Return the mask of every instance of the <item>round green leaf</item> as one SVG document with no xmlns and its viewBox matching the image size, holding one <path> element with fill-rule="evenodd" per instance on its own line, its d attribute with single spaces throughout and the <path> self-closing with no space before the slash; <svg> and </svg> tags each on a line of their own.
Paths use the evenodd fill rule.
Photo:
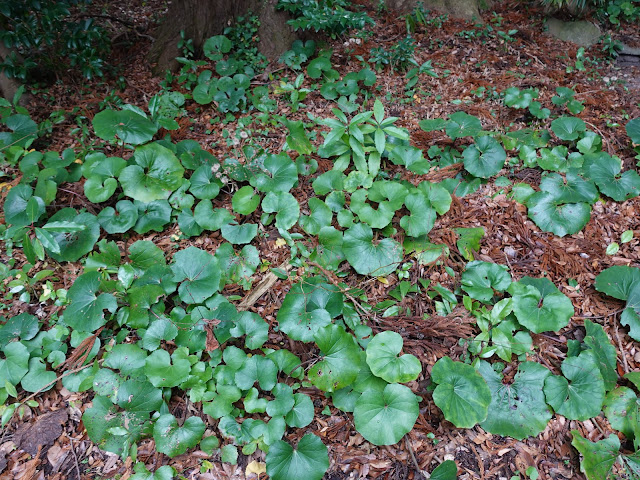
<svg viewBox="0 0 640 480">
<path fill-rule="evenodd" d="M 640 145 L 640 118 L 636 118 L 629 121 L 626 126 L 626 131 L 632 142 L 636 144 Z"/>
<path fill-rule="evenodd" d="M 221 272 L 216 258 L 207 252 L 195 247 L 189 247 L 174 254 L 174 262 L 171 266 L 174 275 L 173 280 L 181 283 L 178 289 L 181 300 L 189 304 L 194 304 L 201 303 L 220 289 L 220 284 Z"/>
<path fill-rule="evenodd" d="M 249 215 L 256 210 L 260 202 L 260 196 L 255 194 L 254 188 L 248 185 L 246 185 L 240 189 L 232 196 L 232 206 L 234 211 L 243 215 Z"/>
<path fill-rule="evenodd" d="M 567 141 L 577 140 L 582 132 L 586 131 L 586 125 L 583 120 L 575 117 L 568 117 L 559 117 L 551 122 L 551 129 L 553 132 L 559 139 Z"/>
<path fill-rule="evenodd" d="M 110 109 L 106 109 L 95 115 L 92 122 L 96 135 L 105 140 L 112 141 L 117 137 L 125 143 L 133 145 L 139 145 L 150 141 L 156 133 L 158 128 L 149 120 L 142 115 L 138 113 L 128 110 L 115 111 Z"/>
<path fill-rule="evenodd" d="M 453 361 L 448 357 L 443 357 L 434 364 L 431 374 L 432 380 L 438 384 L 433 393 L 433 399 L 435 403 L 443 412 L 446 419 L 460 428 L 470 428 L 486 419 L 488 414 L 488 408 L 491 402 L 491 391 L 482 377 L 472 366 L 462 363 Z"/>
<path fill-rule="evenodd" d="M 419 415 L 419 398 L 413 394 L 409 388 L 403 385 L 395 384 L 389 384 L 380 393 L 372 391 L 364 391 L 356 402 L 354 412 L 354 420 L 357 431 L 368 441 L 376 445 L 392 445 L 398 443 L 406 433 L 412 429 Z"/>
<path fill-rule="evenodd" d="M 347 260 L 359 274 L 365 275 L 384 276 L 394 272 L 402 260 L 403 256 L 402 247 L 399 243 L 392 239 L 388 238 L 383 239 L 376 244 L 373 243 L 373 231 L 368 225 L 362 224 L 356 224 L 344 232 L 343 251 Z"/>
<path fill-rule="evenodd" d="M 207 230 L 216 231 L 236 218 L 225 208 L 218 208 L 214 209 L 211 200 L 206 199 L 199 202 L 194 209 L 194 217 L 199 226 Z"/>
<path fill-rule="evenodd" d="M 271 391 L 275 386 L 277 382 L 277 375 L 278 371 L 274 362 L 260 355 L 253 355 L 245 360 L 241 368 L 234 374 L 235 383 L 238 387 L 244 390 L 250 389 L 257 381 L 262 391 Z"/>
<path fill-rule="evenodd" d="M 298 220 L 300 213 L 300 208 L 298 203 L 294 196 L 287 192 L 277 192 L 269 191 L 262 201 L 262 208 L 265 213 L 276 213 L 275 219 L 278 229 L 287 230 L 291 228 Z"/>
<path fill-rule="evenodd" d="M 473 261 L 468 263 L 461 279 L 462 289 L 472 298 L 485 302 L 490 302 L 494 295 L 494 291 L 503 292 L 508 288 L 512 280 L 510 275 L 506 266 L 487 262 L 477 261 Z"/>
<path fill-rule="evenodd" d="M 474 144 L 469 146 L 463 151 L 464 165 L 466 170 L 474 176 L 482 178 L 488 178 L 498 173 L 503 167 L 506 160 L 506 153 L 502 146 L 493 138 L 489 136 L 483 136 L 478 138 Z"/>
<path fill-rule="evenodd" d="M 525 277 L 512 285 L 509 290 L 513 297 L 513 310 L 519 323 L 533 333 L 541 333 L 547 331 L 557 331 L 567 326 L 574 313 L 574 309 L 571 300 L 557 289 L 548 279 L 530 279 L 530 277 Z M 552 287 L 546 287 L 529 280 L 546 280 Z"/>
<path fill-rule="evenodd" d="M 600 373 L 595 357 L 591 351 L 583 351 L 579 356 L 566 358 L 563 362 L 561 368 L 564 376 L 550 376 L 545 380 L 544 391 L 547 403 L 558 413 L 570 420 L 585 420 L 599 415 L 605 396 L 604 382 Z"/>
<path fill-rule="evenodd" d="M 252 350 L 260 348 L 267 340 L 268 336 L 269 326 L 258 314 L 250 312 L 242 312 L 239 317 L 235 322 L 235 326 L 230 331 L 231 335 L 236 338 L 246 335 L 245 342 L 245 347 Z"/>
<path fill-rule="evenodd" d="M 310 397 L 302 393 L 296 393 L 294 396 L 294 404 L 290 411 L 286 415 L 285 420 L 287 425 L 296 428 L 302 428 L 307 426 L 313 421 L 315 414 L 313 403 Z"/>
<path fill-rule="evenodd" d="M 315 193 L 319 196 L 323 196 L 335 191 L 339 191 L 343 190 L 345 176 L 342 172 L 335 170 L 331 170 L 320 175 L 314 180 L 312 185 Z"/>
<path fill-rule="evenodd" d="M 603 151 L 596 154 L 586 155 L 584 168 L 590 177 L 596 184 L 601 192 L 616 201 L 621 202 L 636 196 L 640 195 L 640 176 L 632 169 L 620 174 L 622 166 L 620 158 L 612 157 Z"/>
<path fill-rule="evenodd" d="M 250 184 L 261 192 L 288 192 L 298 181 L 297 167 L 286 153 L 281 153 L 277 155 L 271 154 L 266 155 L 263 162 L 259 167 L 259 171 L 253 173 L 249 180 Z"/>
<path fill-rule="evenodd" d="M 251 223 L 239 225 L 232 223 L 227 223 L 221 227 L 221 234 L 223 238 L 232 244 L 245 244 L 250 243 L 257 234 L 258 226 L 257 224 L 251 224 Z"/>
<path fill-rule="evenodd" d="M 311 342 L 319 328 L 327 326 L 331 323 L 331 319 L 336 317 L 342 313 L 344 296 L 336 286 L 329 284 L 321 277 L 312 277 L 295 284 L 287 294 L 284 299 L 276 317 L 281 331 L 294 340 L 306 342 Z"/>
<path fill-rule="evenodd" d="M 395 332 L 390 331 L 386 331 L 378 334 L 373 337 L 368 344 L 366 350 L 366 360 L 373 374 L 390 383 L 405 383 L 417 379 L 422 370 L 421 362 L 414 356 L 410 354 L 406 354 L 399 357 L 398 355 L 402 349 L 403 343 L 401 335 Z"/>
<path fill-rule="evenodd" d="M 540 183 L 540 189 L 552 195 L 554 199 L 558 204 L 565 203 L 578 203 L 583 202 L 591 204 L 595 202 L 598 198 L 598 193 L 594 184 L 590 181 L 585 179 L 573 170 L 566 172 L 566 181 L 561 175 L 554 173 L 550 173 L 544 174 Z"/>
<path fill-rule="evenodd" d="M 218 195 L 222 182 L 215 177 L 210 166 L 204 165 L 195 170 L 189 179 L 191 184 L 189 190 L 197 199 L 213 199 Z"/>
<path fill-rule="evenodd" d="M 84 191 L 85 195 L 90 202 L 97 203 L 104 202 L 110 198 L 116 190 L 118 183 L 115 178 L 110 178 L 102 179 L 97 176 L 92 176 L 87 179 L 84 184 Z"/>
<path fill-rule="evenodd" d="M 106 324 L 107 320 L 104 311 L 106 310 L 111 313 L 115 313 L 117 306 L 116 298 L 110 293 L 104 293 L 97 295 L 100 289 L 101 283 L 101 273 L 97 271 L 92 271 L 81 275 L 75 281 L 69 290 L 67 296 L 70 303 L 64 313 L 64 320 L 66 324 L 75 330 L 83 332 L 92 332 Z"/>
<path fill-rule="evenodd" d="M 136 200 L 134 203 L 138 211 L 138 218 L 134 227 L 134 231 L 140 234 L 144 234 L 153 231 L 161 232 L 166 224 L 170 222 L 172 209 L 167 200 L 157 200 L 147 203 L 140 202 Z"/>
<path fill-rule="evenodd" d="M 476 117 L 461 111 L 458 111 L 451 115 L 445 125 L 445 130 L 448 136 L 453 140 L 466 136 L 475 136 L 482 131 L 481 121 Z"/>
<path fill-rule="evenodd" d="M 333 213 L 326 203 L 315 197 L 311 197 L 308 202 L 308 206 L 311 211 L 311 215 L 302 215 L 299 220 L 300 225 L 307 234 L 314 235 L 318 235 L 318 234 L 322 228 L 330 226 L 333 215 Z"/>
<path fill-rule="evenodd" d="M 154 425 L 153 435 L 156 445 L 156 449 L 160 452 L 165 454 L 171 458 L 184 453 L 190 448 L 195 447 L 201 440 L 206 427 L 203 421 L 200 417 L 194 416 L 187 418 L 182 427 L 179 427 L 176 418 L 170 414 L 165 414 L 157 418 Z"/>
<path fill-rule="evenodd" d="M 164 350 L 157 350 L 151 353 L 145 360 L 145 366 L 144 371 L 151 384 L 157 387 L 173 387 L 178 385 L 186 379 L 191 369 L 191 365 L 183 349 L 178 349 L 170 356 L 168 352 Z"/>
<path fill-rule="evenodd" d="M 131 229 L 136 223 L 138 219 L 138 209 L 130 200 L 120 200 L 115 207 L 106 207 L 101 210 L 97 218 L 102 228 L 109 234 L 115 234 L 124 233 Z"/>
<path fill-rule="evenodd" d="M 14 386 L 18 384 L 29 370 L 29 352 L 26 346 L 19 342 L 12 342 L 3 349 L 2 353 L 5 358 L 0 358 L 0 385 L 4 386 L 7 381 Z"/>
<path fill-rule="evenodd" d="M 33 189 L 27 185 L 23 184 L 19 184 L 9 190 L 4 203 L 4 208 L 5 220 L 7 224 L 15 226 L 22 226 L 29 225 L 43 214 L 45 210 L 45 205 L 43 200 L 39 197 L 33 197 Z M 28 211 L 27 207 L 29 204 L 34 207 Z"/>
<path fill-rule="evenodd" d="M 329 461 L 327 448 L 318 437 L 308 432 L 300 441 L 296 449 L 284 441 L 280 440 L 271 445 L 268 453 L 266 457 L 266 465 L 267 473 L 272 480 L 289 480 L 293 479 L 320 480 L 329 467 Z"/>
<path fill-rule="evenodd" d="M 574 234 L 580 231 L 588 222 L 590 218 L 591 206 L 586 203 L 559 203 L 554 196 L 546 192 L 537 192 L 527 199 L 528 215 L 542 230 L 550 232 L 562 237 L 569 234 Z"/>
<path fill-rule="evenodd" d="M 35 357 L 29 360 L 29 370 L 25 376 L 21 379 L 21 385 L 24 390 L 28 392 L 33 392 L 46 391 L 54 387 L 57 376 L 54 371 L 47 370 L 45 363 L 41 358 Z"/>
<path fill-rule="evenodd" d="M 619 387 L 607 394 L 604 403 L 604 412 L 611 425 L 612 428 L 621 432 L 630 440 L 635 439 L 637 443 L 640 436 L 640 401 L 635 393 L 632 389 L 625 387 Z"/>
<path fill-rule="evenodd" d="M 476 367 L 485 380 L 492 396 L 487 418 L 481 423 L 482 428 L 493 434 L 508 436 L 521 440 L 529 436 L 536 436 L 544 430 L 552 415 L 546 403 L 542 389 L 546 378 L 550 375 L 550 371 L 540 364 L 533 362 L 523 362 L 518 366 L 518 370 L 511 384 L 504 384 L 501 376 L 485 361 L 480 361 Z"/>
<path fill-rule="evenodd" d="M 608 268 L 600 273 L 596 278 L 595 285 L 596 290 L 605 294 L 621 300 L 627 300 L 631 291 L 640 283 L 640 269 L 627 266 L 614 266 Z"/>
<path fill-rule="evenodd" d="M 353 336 L 346 332 L 343 327 L 337 324 L 332 324 L 318 330 L 315 334 L 314 338 L 323 356 L 322 360 L 314 365 L 308 373 L 309 381 L 320 390 L 327 392 L 332 392 L 351 384 L 357 376 L 363 362 L 363 352 L 356 342 Z"/>
<path fill-rule="evenodd" d="M 136 200 L 147 203 L 155 200 L 168 199 L 172 192 L 182 185 L 184 169 L 172 151 L 156 142 L 136 148 L 133 158 L 133 163 L 125 168 L 120 172 L 119 179 L 125 195 Z"/>
</svg>

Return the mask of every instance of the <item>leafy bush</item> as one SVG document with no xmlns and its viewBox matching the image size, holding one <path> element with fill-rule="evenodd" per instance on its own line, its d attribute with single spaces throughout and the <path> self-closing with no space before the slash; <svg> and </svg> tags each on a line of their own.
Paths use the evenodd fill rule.
<svg viewBox="0 0 640 480">
<path fill-rule="evenodd" d="M 363 12 L 356 12 L 349 10 L 350 0 L 278 0 L 277 8 L 290 13 L 294 18 L 287 22 L 297 30 L 312 30 L 327 33 L 332 39 L 350 30 L 357 29 L 362 29 L 368 24 L 374 24 L 373 20 Z"/>
<path fill-rule="evenodd" d="M 104 63 L 103 59 L 108 52 L 109 46 L 106 31 L 88 18 L 77 20 L 71 18 L 70 8 L 89 2 L 91 0 L 65 0 L 61 1 L 47 0 L 13 0 L 0 2 L 0 39 L 11 52 L 0 65 L 0 69 L 8 76 L 24 80 L 29 80 L 35 68 L 41 71 L 58 72 L 70 67 L 79 70 L 83 76 L 89 79 L 103 74 Z"/>
</svg>

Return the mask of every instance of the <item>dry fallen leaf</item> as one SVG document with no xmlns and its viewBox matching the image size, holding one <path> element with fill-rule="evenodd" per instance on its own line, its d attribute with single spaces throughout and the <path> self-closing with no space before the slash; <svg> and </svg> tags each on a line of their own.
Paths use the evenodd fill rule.
<svg viewBox="0 0 640 480">
<path fill-rule="evenodd" d="M 245 474 L 247 477 L 251 474 L 254 474 L 259 475 L 263 473 L 266 473 L 266 464 L 261 462 L 256 461 L 254 460 L 248 464 L 245 470 Z"/>
</svg>

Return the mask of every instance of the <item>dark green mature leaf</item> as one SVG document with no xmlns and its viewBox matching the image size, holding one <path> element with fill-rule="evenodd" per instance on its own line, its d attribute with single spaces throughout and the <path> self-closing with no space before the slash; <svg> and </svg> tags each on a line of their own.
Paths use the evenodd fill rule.
<svg viewBox="0 0 640 480">
<path fill-rule="evenodd" d="M 236 339 L 246 334 L 245 343 L 247 349 L 258 349 L 267 341 L 268 337 L 269 326 L 258 314 L 250 312 L 242 312 L 239 317 L 235 322 L 235 326 L 229 331 Z"/>
<path fill-rule="evenodd" d="M 7 382 L 15 386 L 18 384 L 29 370 L 29 352 L 26 346 L 20 342 L 12 342 L 3 349 L 2 353 L 5 357 L 0 359 L 0 384 L 4 387 L 5 383 Z"/>
<path fill-rule="evenodd" d="M 611 425 L 612 428 L 621 432 L 630 440 L 633 440 L 637 449 L 640 442 L 640 401 L 633 390 L 627 387 L 619 387 L 607 394 L 604 403 L 604 412 Z"/>
<path fill-rule="evenodd" d="M 138 209 L 130 200 L 120 200 L 115 207 L 106 207 L 101 210 L 97 217 L 101 227 L 109 234 L 115 234 L 124 233 L 131 229 L 136 223 L 138 219 Z"/>
<path fill-rule="evenodd" d="M 180 428 L 176 419 L 172 414 L 165 414 L 156 419 L 153 430 L 153 436 L 158 451 L 165 454 L 171 458 L 184 453 L 190 448 L 195 447 L 201 439 L 205 429 L 205 425 L 202 419 L 196 416 L 189 416 Z"/>
<path fill-rule="evenodd" d="M 634 170 L 630 170 L 620 173 L 622 168 L 621 160 L 617 157 L 612 157 L 604 152 L 599 152 L 594 154 L 586 155 L 584 168 L 592 180 L 597 184 L 600 191 L 614 200 L 620 202 L 636 196 L 640 195 L 640 177 Z"/>
<path fill-rule="evenodd" d="M 270 446 L 266 459 L 266 463 L 267 473 L 272 480 L 290 480 L 295 479 L 316 480 L 320 480 L 329 467 L 329 461 L 327 448 L 318 437 L 308 432 L 300 441 L 296 449 L 284 441 L 280 440 Z"/>
<path fill-rule="evenodd" d="M 461 111 L 458 111 L 451 115 L 445 125 L 445 130 L 448 136 L 453 140 L 466 136 L 475 136 L 482 131 L 481 121 L 476 117 Z"/>
<path fill-rule="evenodd" d="M 213 199 L 218 195 L 222 182 L 214 176 L 211 167 L 207 165 L 203 165 L 195 170 L 189 179 L 190 183 L 189 191 L 198 199 Z"/>
<path fill-rule="evenodd" d="M 495 291 L 502 292 L 508 288 L 512 281 L 511 277 L 506 266 L 480 261 L 474 261 L 467 264 L 466 268 L 462 275 L 461 282 L 462 289 L 469 294 L 470 297 L 484 302 L 491 302 Z"/>
<path fill-rule="evenodd" d="M 329 325 L 332 319 L 341 314 L 344 300 L 344 296 L 336 286 L 329 284 L 322 277 L 312 277 L 295 284 L 287 294 L 277 315 L 278 328 L 294 340 L 306 342 L 312 341 L 318 329 Z"/>
<path fill-rule="evenodd" d="M 60 222 L 62 223 L 62 229 L 51 230 L 53 238 L 60 248 L 60 253 L 55 253 L 51 250 L 47 250 L 50 256 L 59 262 L 74 262 L 92 250 L 100 235 L 100 228 L 96 217 L 88 212 L 78 214 L 73 208 L 64 208 L 52 216 L 42 229 L 44 229 Z M 65 224 L 69 226 L 69 232 L 66 232 Z M 79 230 L 77 226 L 83 227 Z"/>
<path fill-rule="evenodd" d="M 126 195 L 136 200 L 146 203 L 162 199 L 168 199 L 172 192 L 182 185 L 184 169 L 172 151 L 158 143 L 153 143 L 137 148 L 130 164 L 121 171 L 118 178 Z"/>
<path fill-rule="evenodd" d="M 430 475 L 430 480 L 456 480 L 457 476 L 457 467 L 456 463 L 452 460 L 445 460 L 432 471 Z"/>
<path fill-rule="evenodd" d="M 101 273 L 97 271 L 92 271 L 79 276 L 68 291 L 68 298 L 70 302 L 64 313 L 64 319 L 65 323 L 75 330 L 82 332 L 92 332 L 106 324 L 105 310 L 113 314 L 117 308 L 117 303 L 116 299 L 112 294 L 108 293 L 96 294 L 100 291 L 101 283 Z"/>
<path fill-rule="evenodd" d="M 551 125 L 551 129 L 556 136 L 562 140 L 570 141 L 578 139 L 581 133 L 586 130 L 586 125 L 583 120 L 576 117 L 568 117 L 560 117 L 552 121 Z"/>
<path fill-rule="evenodd" d="M 444 357 L 437 361 L 432 370 L 431 376 L 433 381 L 438 384 L 433 393 L 434 402 L 443 412 L 446 419 L 460 428 L 470 428 L 487 418 L 489 406 L 492 398 L 491 391 L 482 377 L 472 366 L 458 362 L 454 362 L 448 357 Z"/>
<path fill-rule="evenodd" d="M 579 356 L 566 358 L 561 365 L 563 376 L 550 376 L 545 380 L 544 391 L 547 403 L 553 407 L 555 411 L 571 420 L 585 420 L 596 416 L 600 413 L 605 394 L 604 382 L 600 373 L 595 355 L 590 351 L 583 351 Z"/>
<path fill-rule="evenodd" d="M 95 115 L 92 122 L 96 135 L 102 139 L 112 141 L 118 138 L 124 142 L 133 145 L 139 145 L 150 141 L 157 131 L 158 127 L 142 115 L 131 110 L 122 110 L 118 111 L 107 109 Z"/>
<path fill-rule="evenodd" d="M 550 371 L 540 364 L 533 362 L 523 362 L 518 366 L 518 370 L 511 384 L 504 384 L 501 375 L 495 372 L 489 363 L 481 360 L 476 367 L 484 378 L 490 390 L 492 396 L 487 418 L 481 424 L 482 428 L 491 433 L 515 438 L 521 440 L 529 436 L 536 436 L 544 430 L 552 415 L 546 403 L 543 388 L 545 379 L 550 375 Z"/>
<path fill-rule="evenodd" d="M 34 357 L 29 360 L 29 370 L 21 381 L 21 385 L 24 390 L 28 392 L 40 392 L 49 390 L 55 385 L 57 376 L 56 372 L 49 370 L 47 370 L 46 365 L 42 358 Z"/>
<path fill-rule="evenodd" d="M 582 455 L 581 470 L 584 471 L 588 480 L 604 480 L 612 478 L 612 469 L 615 462 L 618 461 L 623 465 L 624 477 L 615 477 L 618 478 L 625 478 L 636 479 L 640 473 L 640 451 L 630 455 L 621 455 L 619 451 L 620 449 L 620 442 L 615 434 L 611 434 L 609 437 L 594 443 L 582 437 L 577 430 L 572 430 L 571 433 L 573 437 L 572 444 Z"/>
<path fill-rule="evenodd" d="M 365 275 L 384 276 L 389 274 L 396 270 L 396 269 L 402 261 L 403 254 L 401 245 L 393 239 L 387 238 L 383 239 L 376 244 L 373 243 L 373 231 L 368 225 L 362 224 L 356 224 L 344 232 L 343 247 L 343 251 L 347 260 L 359 274 Z"/>
<path fill-rule="evenodd" d="M 352 383 L 356 378 L 364 360 L 364 353 L 355 340 L 353 336 L 346 332 L 342 326 L 336 324 L 331 324 L 316 331 L 314 338 L 324 358 L 310 369 L 308 376 L 311 383 L 321 390 L 327 392 L 332 392 Z"/>
<path fill-rule="evenodd" d="M 173 387 L 178 385 L 185 380 L 192 366 L 187 358 L 186 348 L 182 347 L 177 350 L 171 355 L 165 350 L 157 350 L 151 353 L 145 360 L 145 366 L 144 371 L 151 384 L 157 387 Z"/>
<path fill-rule="evenodd" d="M 623 300 L 627 300 L 631 291 L 640 283 L 640 268 L 625 266 L 613 266 L 604 270 L 596 277 L 595 286 L 596 290 L 618 299 Z"/>
<path fill-rule="evenodd" d="M 253 172 L 253 175 L 249 179 L 250 184 L 257 189 L 262 192 L 268 193 L 287 192 L 297 183 L 298 177 L 296 165 L 286 153 L 281 153 L 277 155 L 273 154 L 268 154 L 257 172 Z"/>
<path fill-rule="evenodd" d="M 503 167 L 506 160 L 506 153 L 503 147 L 493 138 L 489 136 L 482 136 L 477 139 L 475 143 L 465 149 L 463 153 L 464 163 L 465 169 L 474 176 L 482 178 L 488 178 L 498 173 Z"/>
<path fill-rule="evenodd" d="M 185 302 L 191 304 L 201 303 L 220 289 L 221 271 L 219 267 L 218 261 L 214 256 L 203 250 L 193 247 L 189 247 L 174 254 L 174 262 L 171 267 L 174 274 L 173 280 L 181 283 L 178 290 L 181 299 Z"/>
<path fill-rule="evenodd" d="M 354 420 L 357 431 L 367 440 L 376 445 L 391 445 L 399 442 L 405 434 L 412 430 L 419 414 L 419 398 L 406 386 L 393 383 L 386 386 L 381 392 L 367 391 L 361 394 L 356 402 L 354 412 Z"/>
<path fill-rule="evenodd" d="M 547 331 L 557 331 L 567 326 L 574 313 L 574 309 L 570 299 L 560 291 L 547 278 L 535 279 L 528 277 L 524 277 L 520 281 L 511 285 L 509 291 L 513 297 L 513 310 L 520 324 L 535 334 Z"/>
<path fill-rule="evenodd" d="M 23 226 L 28 225 L 38 219 L 45 211 L 45 205 L 43 200 L 39 197 L 33 197 L 33 189 L 25 184 L 19 184 L 9 190 L 4 203 L 4 210 L 5 220 L 7 224 L 17 226 Z M 30 204 L 36 207 L 35 211 L 28 212 L 26 207 Z"/>
<path fill-rule="evenodd" d="M 282 231 L 289 230 L 298 220 L 300 213 L 300 208 L 298 203 L 294 196 L 287 192 L 270 192 L 262 199 L 262 208 L 265 213 L 276 213 L 275 219 L 277 228 Z"/>
<path fill-rule="evenodd" d="M 631 139 L 632 143 L 640 145 L 640 118 L 636 118 L 629 121 L 626 126 L 626 131 L 628 135 Z"/>
<path fill-rule="evenodd" d="M 406 207 L 411 213 L 411 215 L 405 216 L 400 219 L 400 225 L 405 230 L 406 234 L 412 237 L 419 237 L 428 234 L 433 227 L 436 219 L 436 209 L 432 206 L 430 200 L 420 191 L 408 194 L 405 198 L 405 203 Z"/>
<path fill-rule="evenodd" d="M 546 192 L 537 192 L 529 197 L 526 203 L 528 209 L 528 215 L 542 230 L 551 232 L 561 237 L 579 232 L 589 222 L 591 211 L 591 206 L 587 203 L 563 203 L 558 201 L 553 195 Z"/>
<path fill-rule="evenodd" d="M 262 390 L 267 391 L 271 391 L 277 383 L 277 377 L 278 369 L 273 361 L 260 355 L 253 355 L 245 360 L 241 368 L 235 372 L 235 382 L 238 387 L 244 390 L 248 390 L 257 382 Z"/>
<path fill-rule="evenodd" d="M 313 421 L 315 414 L 313 402 L 308 395 L 301 393 L 296 393 L 294 396 L 294 404 L 290 411 L 286 415 L 285 420 L 287 425 L 291 427 L 300 428 L 306 427 L 308 425 Z"/>
<path fill-rule="evenodd" d="M 616 385 L 618 377 L 616 372 L 617 358 L 616 350 L 609 339 L 602 326 L 585 318 L 584 324 L 586 331 L 586 335 L 584 339 L 585 344 L 594 354 L 599 369 L 604 381 L 606 391 L 610 391 Z"/>
<path fill-rule="evenodd" d="M 405 383 L 416 379 L 422 370 L 422 366 L 419 360 L 414 356 L 410 354 L 399 356 L 398 355 L 402 349 L 403 343 L 401 335 L 395 332 L 389 331 L 385 331 L 374 336 L 367 345 L 366 352 L 366 360 L 373 374 L 390 383 Z"/>
</svg>

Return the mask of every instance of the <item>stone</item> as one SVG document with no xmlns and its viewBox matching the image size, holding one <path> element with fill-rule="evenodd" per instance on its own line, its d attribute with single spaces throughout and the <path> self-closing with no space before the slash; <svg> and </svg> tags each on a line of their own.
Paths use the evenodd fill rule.
<svg viewBox="0 0 640 480">
<path fill-rule="evenodd" d="M 550 35 L 561 40 L 571 42 L 582 47 L 587 47 L 597 43 L 601 35 L 599 27 L 589 21 L 583 20 L 566 22 L 555 18 L 549 18 L 546 23 Z"/>
</svg>

